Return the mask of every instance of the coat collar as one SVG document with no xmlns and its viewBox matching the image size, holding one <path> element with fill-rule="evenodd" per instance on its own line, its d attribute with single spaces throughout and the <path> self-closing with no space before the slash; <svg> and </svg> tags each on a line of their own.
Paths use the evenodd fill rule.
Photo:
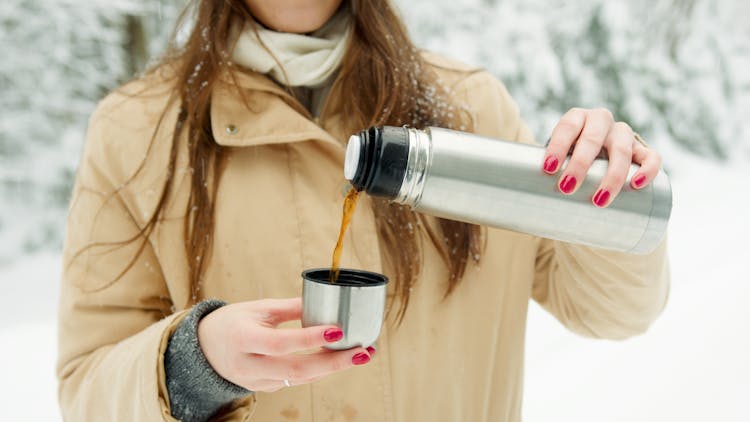
<svg viewBox="0 0 750 422">
<path fill-rule="evenodd" d="M 342 146 L 344 141 L 339 140 L 313 121 L 308 111 L 291 95 L 265 75 L 242 71 L 235 71 L 233 75 L 224 74 L 215 86 L 211 101 L 211 119 L 214 138 L 219 145 L 236 147 L 269 144 L 276 144 L 314 140 Z"/>
</svg>

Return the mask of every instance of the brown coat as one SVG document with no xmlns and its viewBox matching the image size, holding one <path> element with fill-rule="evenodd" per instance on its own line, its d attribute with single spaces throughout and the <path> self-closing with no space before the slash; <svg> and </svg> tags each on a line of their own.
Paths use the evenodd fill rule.
<svg viewBox="0 0 750 422">
<path fill-rule="evenodd" d="M 425 264 L 402 325 L 385 324 L 374 360 L 367 364 L 308 385 L 294 387 L 237 402 L 220 420 L 369 421 L 520 421 L 524 359 L 524 340 L 528 301 L 532 297 L 570 329 L 582 335 L 605 338 L 624 338 L 644 331 L 664 307 L 668 291 L 668 273 L 664 244 L 649 256 L 635 256 L 571 245 L 491 228 L 481 266 L 468 268 L 464 282 L 444 301 L 447 270 L 429 241 L 425 241 Z M 67 421 L 171 420 L 162 364 L 166 341 L 191 302 L 186 259 L 182 245 L 182 213 L 189 189 L 189 170 L 183 147 L 176 166 L 175 193 L 171 198 L 165 215 L 132 268 L 117 283 L 109 283 L 123 269 L 139 246 L 139 241 L 121 248 L 95 247 L 72 261 L 72 254 L 91 241 L 110 242 L 131 238 L 153 212 L 165 172 L 176 109 L 169 110 L 142 171 L 131 183 L 125 184 L 147 152 L 149 142 L 169 93 L 169 84 L 153 76 L 136 82 L 105 98 L 92 117 L 71 203 L 65 247 L 65 265 L 60 312 L 59 378 L 61 407 Z M 339 228 L 344 179 L 342 173 L 345 134 L 340 132 L 337 115 L 325 117 L 316 125 L 297 102 L 263 75 L 242 74 L 237 87 L 225 82 L 216 89 L 211 112 L 215 139 L 229 149 L 229 161 L 218 190 L 214 250 L 199 295 L 232 302 L 300 296 L 302 269 L 329 265 L 332 246 Z M 469 106 L 478 134 L 530 143 L 532 138 L 506 88 L 486 72 L 465 73 L 463 66 L 430 55 L 442 80 L 454 86 L 456 100 Z M 343 266 L 390 273 L 381 261 L 381 248 L 367 196 L 357 208 L 343 254 Z M 234 93 L 238 88 L 248 93 L 250 111 Z"/>
</svg>

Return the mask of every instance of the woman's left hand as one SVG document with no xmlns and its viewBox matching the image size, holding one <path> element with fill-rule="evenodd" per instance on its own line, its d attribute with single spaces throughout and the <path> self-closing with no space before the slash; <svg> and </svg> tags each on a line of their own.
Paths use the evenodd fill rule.
<svg viewBox="0 0 750 422">
<path fill-rule="evenodd" d="M 661 166 L 661 156 L 637 141 L 634 133 L 628 124 L 621 122 L 615 122 L 612 113 L 606 109 L 589 109 L 573 108 L 564 114 L 553 130 L 543 164 L 544 171 L 549 174 L 555 174 L 572 149 L 572 156 L 559 178 L 558 187 L 561 192 L 568 195 L 574 193 L 583 181 L 589 168 L 603 149 L 607 151 L 609 162 L 607 172 L 600 185 L 591 198 L 593 204 L 599 207 L 605 207 L 610 204 L 628 181 L 627 176 L 631 162 L 639 164 L 640 168 L 633 176 L 629 182 L 634 189 L 641 189 L 649 184 L 657 175 Z"/>
</svg>

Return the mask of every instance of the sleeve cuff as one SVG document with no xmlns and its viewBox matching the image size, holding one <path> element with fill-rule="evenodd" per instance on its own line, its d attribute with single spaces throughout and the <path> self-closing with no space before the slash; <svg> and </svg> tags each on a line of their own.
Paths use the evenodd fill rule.
<svg viewBox="0 0 750 422">
<path fill-rule="evenodd" d="M 180 323 L 170 338 L 165 354 L 164 366 L 172 416 L 186 422 L 206 421 L 223 407 L 237 399 L 247 396 L 253 392 L 222 378 L 211 366 L 203 353 L 198 342 L 197 327 L 201 318 L 226 304 L 222 301 L 211 299 L 197 304 Z"/>
</svg>

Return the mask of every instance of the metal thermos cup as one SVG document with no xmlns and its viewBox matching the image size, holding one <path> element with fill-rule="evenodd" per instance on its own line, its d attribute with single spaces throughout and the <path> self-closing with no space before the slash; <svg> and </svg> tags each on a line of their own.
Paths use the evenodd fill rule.
<svg viewBox="0 0 750 422">
<path fill-rule="evenodd" d="M 367 347 L 375 343 L 380 333 L 385 311 L 387 277 L 379 273 L 350 269 L 341 269 L 337 280 L 333 284 L 329 279 L 330 269 L 311 269 L 303 272 L 302 315 L 302 323 L 303 327 L 332 324 L 341 328 L 345 336 L 340 341 L 327 345 L 326 348 L 334 350 L 343 350 L 358 346 Z"/>
<path fill-rule="evenodd" d="M 578 190 L 572 195 L 562 195 L 557 188 L 557 177 L 546 174 L 541 168 L 545 153 L 545 147 L 498 140 L 461 132 L 431 127 L 423 131 L 411 128 L 387 127 L 371 128 L 351 137 L 346 150 L 345 176 L 356 189 L 408 205 L 416 211 L 444 218 L 496 227 L 567 242 L 632 253 L 643 254 L 653 251 L 664 236 L 672 206 L 672 197 L 669 179 L 662 169 L 649 186 L 639 190 L 626 186 L 607 208 L 599 208 L 591 205 L 591 196 L 605 175 L 608 163 L 606 159 L 596 159 Z M 629 170 L 628 181 L 640 166 L 633 164 Z"/>
</svg>

